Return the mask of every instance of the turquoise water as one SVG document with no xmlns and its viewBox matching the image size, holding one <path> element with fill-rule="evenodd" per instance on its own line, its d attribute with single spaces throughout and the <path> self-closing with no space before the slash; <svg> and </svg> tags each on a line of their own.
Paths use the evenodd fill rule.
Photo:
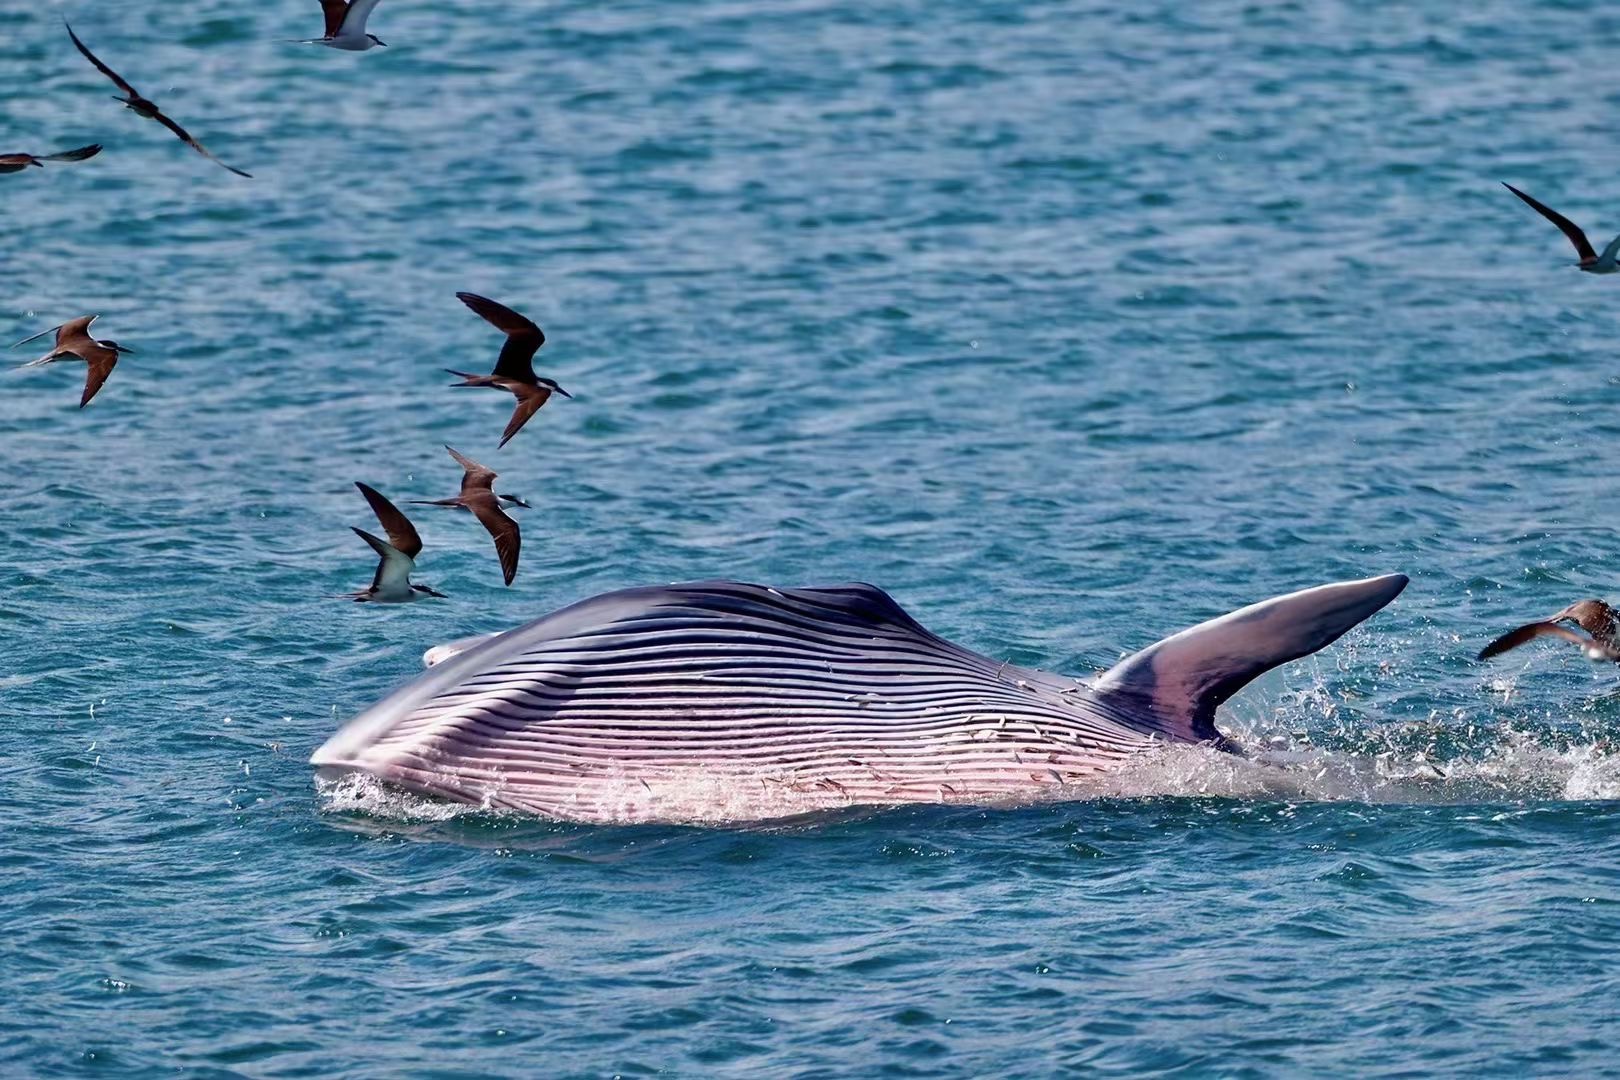
<svg viewBox="0 0 1620 1080">
<path fill-rule="evenodd" d="M 82 413 L 77 369 L 0 373 L 0 875 L 0 1072 L 37 1076 L 860 1075 L 1582 1075 L 1613 1068 L 1620 919 L 1620 683 L 1570 651 L 1533 647 L 1485 667 L 1470 658 L 1498 630 L 1614 588 L 1617 282 L 1576 273 L 1568 244 L 1496 182 L 1513 181 L 1606 238 L 1620 228 L 1613 153 L 1620 18 L 1594 3 L 1483 4 L 967 2 L 382 3 L 371 27 L 391 47 L 356 56 L 280 43 L 319 30 L 314 3 L 85 6 L 70 13 L 86 43 L 252 181 L 231 176 L 118 106 L 42 5 L 0 0 L 4 151 L 108 144 L 95 161 L 0 177 L 5 340 L 99 311 L 98 331 L 136 348 Z M 1188 749 L 1141 763 L 1091 800 L 1013 810 L 914 808 L 738 829 L 596 829 L 458 811 L 380 792 L 321 796 L 305 760 L 341 722 L 417 670 L 422 649 L 625 585 L 720 576 L 784 584 L 874 581 L 935 631 L 1013 662 L 1084 675 L 1184 625 L 1295 587 L 1395 570 L 1414 575 L 1400 601 L 1325 653 L 1270 675 L 1223 709 L 1222 725 L 1266 765 Z M 504 590 L 489 541 L 470 520 L 423 511 L 419 577 L 451 600 L 385 609 L 331 599 L 369 583 L 374 561 L 348 526 L 374 527 L 355 479 L 400 499 L 450 495 L 459 477 L 443 442 L 497 467 L 505 487 L 534 501 L 518 581 Z M 487 364 L 499 339 L 453 297 L 462 288 L 508 301 L 547 329 L 542 369 L 571 390 L 497 453 L 510 399 L 447 387 L 441 368 Z"/>
</svg>

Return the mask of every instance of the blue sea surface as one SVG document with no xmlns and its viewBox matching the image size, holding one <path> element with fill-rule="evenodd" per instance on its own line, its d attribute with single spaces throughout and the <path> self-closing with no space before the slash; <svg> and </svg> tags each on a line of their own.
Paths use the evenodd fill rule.
<svg viewBox="0 0 1620 1080">
<path fill-rule="evenodd" d="M 1522 187 L 1606 239 L 1619 229 L 1620 12 L 1594 1 L 1363 4 L 1347 0 L 894 0 L 381 3 L 370 27 L 389 46 L 359 55 L 285 43 L 320 31 L 314 2 L 60 5 L 0 0 L 0 152 L 107 144 L 99 158 L 0 176 L 0 336 L 8 342 L 94 311 L 98 332 L 135 348 L 86 410 L 74 364 L 0 375 L 0 1075 L 37 1077 L 864 1076 L 1588 1076 L 1614 1071 L 1620 1023 L 1620 674 L 1545 644 L 1476 664 L 1484 640 L 1584 596 L 1617 597 L 1620 281 L 1576 273 L 1569 243 L 1497 182 Z M 583 827 L 441 805 L 376 789 L 321 794 L 306 759 L 341 723 L 418 670 L 423 649 L 627 585 L 721 577 L 788 585 L 873 581 L 937 633 L 1008 661 L 1085 676 L 1175 630 L 1258 599 L 1323 582 L 1398 570 L 1414 577 L 1403 597 L 1333 647 L 1266 676 L 1221 710 L 1249 761 L 1191 747 L 1149 757 L 1085 799 L 1017 808 L 911 807 L 735 827 Z M 451 599 L 389 608 L 335 599 L 369 583 L 376 560 L 348 528 L 377 528 L 353 481 L 401 500 L 450 496 L 461 476 L 442 443 L 496 467 L 504 488 L 529 498 L 521 573 L 504 589 L 490 541 L 470 518 L 421 507 L 419 579 Z M 545 327 L 540 369 L 568 388 L 498 452 L 509 397 L 448 387 L 447 367 L 487 371 L 500 336 L 455 300 L 457 289 L 502 299 Z M 251 181 L 233 176 L 117 104 L 62 31 L 62 14 L 101 57 Z"/>
</svg>

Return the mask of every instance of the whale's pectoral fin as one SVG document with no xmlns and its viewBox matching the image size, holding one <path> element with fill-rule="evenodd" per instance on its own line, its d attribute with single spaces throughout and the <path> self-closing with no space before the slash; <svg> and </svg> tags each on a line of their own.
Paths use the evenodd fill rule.
<svg viewBox="0 0 1620 1080">
<path fill-rule="evenodd" d="M 432 667 L 496 637 L 501 636 L 500 633 L 475 635 L 434 646 L 422 654 L 424 667 Z"/>
<path fill-rule="evenodd" d="M 1132 655 L 1105 673 L 1093 688 L 1101 696 L 1117 695 L 1128 700 L 1128 708 L 1167 739 L 1178 742 L 1223 741 L 1214 724 L 1215 710 L 1250 681 L 1274 667 L 1320 650 L 1394 599 L 1406 587 L 1408 577 L 1398 574 L 1326 585 L 1267 600 L 1192 627 Z"/>
</svg>

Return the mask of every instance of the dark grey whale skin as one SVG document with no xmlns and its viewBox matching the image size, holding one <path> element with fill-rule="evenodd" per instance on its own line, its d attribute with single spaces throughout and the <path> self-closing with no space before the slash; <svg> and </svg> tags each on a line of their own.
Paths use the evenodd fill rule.
<svg viewBox="0 0 1620 1080">
<path fill-rule="evenodd" d="M 1390 575 L 1312 588 L 1259 603 L 1165 638 L 1088 683 L 1001 663 L 932 634 L 880 589 L 864 584 L 790 590 L 724 581 L 629 589 L 596 596 L 456 652 L 346 723 L 310 760 L 327 780 L 358 772 L 427 796 L 584 822 L 757 820 L 836 806 L 917 802 L 999 803 L 1087 794 L 1087 780 L 1157 743 L 1225 743 L 1215 725 L 1216 708 L 1263 671 L 1320 649 L 1398 596 L 1408 579 Z"/>
</svg>

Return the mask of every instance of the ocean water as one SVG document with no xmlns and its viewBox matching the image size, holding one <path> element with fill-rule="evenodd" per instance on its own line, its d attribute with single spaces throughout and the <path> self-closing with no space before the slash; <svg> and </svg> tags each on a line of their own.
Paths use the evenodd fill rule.
<svg viewBox="0 0 1620 1080">
<path fill-rule="evenodd" d="M 1416 3 L 1036 0 L 381 4 L 370 28 L 390 46 L 357 56 L 283 43 L 319 31 L 316 4 L 0 4 L 2 152 L 107 144 L 96 160 L 0 177 L 0 335 L 10 342 L 84 312 L 133 353 L 82 413 L 77 368 L 0 374 L 0 1064 L 5 1076 L 504 1076 L 1591 1075 L 1611 1070 L 1620 1029 L 1620 676 L 1567 650 L 1533 646 L 1486 666 L 1470 658 L 1497 631 L 1615 588 L 1620 282 L 1576 273 L 1566 241 L 1497 183 L 1520 185 L 1605 238 L 1620 228 L 1613 146 L 1620 16 L 1597 2 Z M 939 634 L 1011 661 L 1083 676 L 1187 624 L 1295 587 L 1395 570 L 1414 577 L 1403 597 L 1329 650 L 1266 676 L 1223 709 L 1221 723 L 1257 760 L 1185 748 L 1146 759 L 1086 799 L 1014 809 L 912 807 L 734 827 L 591 828 L 479 813 L 362 787 L 318 793 L 306 758 L 345 719 L 418 670 L 422 649 L 626 585 L 723 576 L 785 585 L 873 581 Z M 375 562 L 348 527 L 376 527 L 353 480 L 400 499 L 448 496 L 460 478 L 445 442 L 497 468 L 504 487 L 532 499 L 519 578 L 503 589 L 489 541 L 470 519 L 423 509 L 419 578 L 452 599 L 389 609 L 333 599 L 368 583 Z M 488 364 L 500 338 L 455 300 L 457 289 L 489 294 L 533 316 L 549 334 L 540 367 L 570 389 L 497 452 L 509 398 L 448 388 L 442 368 Z M 236 178 L 118 106 L 60 29 L 61 14 L 104 59 L 252 181 Z"/>
</svg>

